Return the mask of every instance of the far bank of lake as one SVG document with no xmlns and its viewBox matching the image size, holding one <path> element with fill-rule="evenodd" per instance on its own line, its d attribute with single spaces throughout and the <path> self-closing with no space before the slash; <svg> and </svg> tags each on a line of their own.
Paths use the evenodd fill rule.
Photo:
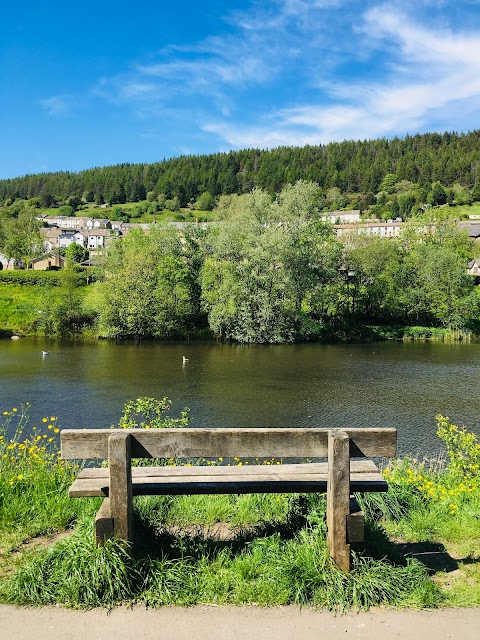
<svg viewBox="0 0 480 640">
<path fill-rule="evenodd" d="M 399 454 L 429 455 L 439 451 L 434 414 L 441 412 L 480 435 L 480 398 L 475 391 L 480 372 L 480 343 L 386 342 L 350 345 L 342 344 L 255 345 L 221 344 L 213 342 L 175 343 L 144 342 L 138 344 L 127 342 L 117 344 L 106 341 L 73 343 L 35 338 L 0 341 L 1 411 L 29 401 L 33 418 L 39 422 L 43 416 L 58 416 L 61 428 L 107 427 L 116 422 L 126 401 L 141 396 L 170 397 L 173 402 L 172 414 L 189 406 L 193 425 L 205 427 L 251 427 L 314 426 L 337 427 L 392 426 L 399 430 Z"/>
</svg>

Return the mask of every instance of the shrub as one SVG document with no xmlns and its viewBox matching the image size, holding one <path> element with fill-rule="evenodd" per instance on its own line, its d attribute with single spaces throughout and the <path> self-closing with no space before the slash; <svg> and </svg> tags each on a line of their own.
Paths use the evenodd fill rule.
<svg viewBox="0 0 480 640">
<path fill-rule="evenodd" d="M 22 270 L 14 271 L 1 270 L 0 273 L 0 282 L 22 285 L 56 286 L 61 285 L 59 273 L 53 271 L 36 271 L 32 270 L 26 271 Z"/>
</svg>

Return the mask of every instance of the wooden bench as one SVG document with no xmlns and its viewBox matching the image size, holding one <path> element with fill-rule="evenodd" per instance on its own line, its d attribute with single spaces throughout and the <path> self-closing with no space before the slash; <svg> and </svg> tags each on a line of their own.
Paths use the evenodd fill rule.
<svg viewBox="0 0 480 640">
<path fill-rule="evenodd" d="M 180 428 L 176 429 L 105 429 L 61 430 L 61 454 L 63 459 L 108 459 L 108 467 L 82 469 L 69 490 L 70 497 L 99 496 L 105 498 L 96 517 L 96 542 L 101 545 L 111 535 L 133 542 L 133 495 L 162 495 L 327 492 L 327 541 L 330 555 L 342 570 L 348 571 L 350 563 L 350 543 L 363 541 L 363 516 L 358 507 L 352 506 L 351 494 L 355 492 L 385 492 L 389 487 L 372 459 L 396 455 L 396 429 L 388 428 L 330 429 L 321 428 L 229 429 Z M 173 466 L 131 467 L 131 458 L 171 458 L 189 460 L 196 458 L 234 458 L 242 458 L 327 459 L 323 462 L 288 463 L 277 465 L 208 466 Z"/>
</svg>

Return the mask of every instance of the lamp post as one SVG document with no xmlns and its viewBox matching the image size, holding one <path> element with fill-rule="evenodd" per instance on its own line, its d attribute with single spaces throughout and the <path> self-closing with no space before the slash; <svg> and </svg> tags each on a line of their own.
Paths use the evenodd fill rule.
<svg viewBox="0 0 480 640">
<path fill-rule="evenodd" d="M 354 282 L 356 274 L 355 271 L 351 270 L 348 266 L 343 266 L 338 269 L 339 274 L 344 278 L 346 288 L 347 306 L 347 315 L 351 314 L 350 313 L 350 300 L 349 302 L 350 297 L 349 292 L 350 294 L 350 289 L 349 284 Z M 352 291 L 352 315 L 355 311 L 355 305 L 354 294 Z"/>
</svg>

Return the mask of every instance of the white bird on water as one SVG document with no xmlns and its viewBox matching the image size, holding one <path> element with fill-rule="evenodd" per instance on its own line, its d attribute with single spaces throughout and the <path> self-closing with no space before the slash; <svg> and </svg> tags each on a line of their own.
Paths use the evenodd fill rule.
<svg viewBox="0 0 480 640">
<path fill-rule="evenodd" d="M 190 360 L 184 356 L 182 356 L 182 361 L 184 365 Z"/>
<path fill-rule="evenodd" d="M 46 356 L 49 355 L 49 351 L 42 351 L 42 356 Z"/>
</svg>

